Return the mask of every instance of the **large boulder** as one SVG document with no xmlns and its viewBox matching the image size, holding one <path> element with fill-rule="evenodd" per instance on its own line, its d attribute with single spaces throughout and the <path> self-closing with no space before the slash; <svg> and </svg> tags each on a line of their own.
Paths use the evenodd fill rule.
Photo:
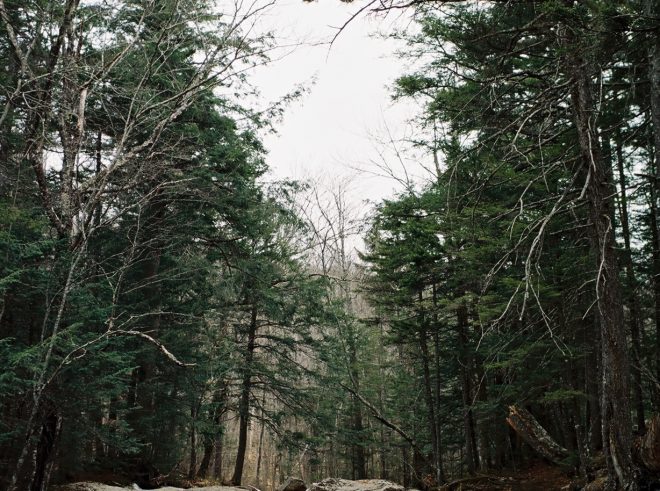
<svg viewBox="0 0 660 491">
<path fill-rule="evenodd" d="M 277 491 L 306 491 L 307 487 L 302 479 L 289 477 L 288 479 L 277 488 Z"/>
<path fill-rule="evenodd" d="M 404 487 L 398 484 L 388 481 L 379 479 L 351 480 L 336 478 L 328 478 L 316 483 L 314 483 L 310 486 L 309 491 L 405 491 Z"/>
</svg>

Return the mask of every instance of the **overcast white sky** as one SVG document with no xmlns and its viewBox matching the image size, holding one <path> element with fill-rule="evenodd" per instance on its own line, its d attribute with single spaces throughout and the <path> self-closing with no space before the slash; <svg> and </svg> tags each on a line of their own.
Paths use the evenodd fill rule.
<svg viewBox="0 0 660 491">
<path fill-rule="evenodd" d="M 381 160 L 379 153 L 385 149 L 376 139 L 388 139 L 388 128 L 396 140 L 413 131 L 407 122 L 415 112 L 414 106 L 392 102 L 390 87 L 396 77 L 404 73 L 404 64 L 394 53 L 402 46 L 393 40 L 371 35 L 390 29 L 395 21 L 400 26 L 406 19 L 373 19 L 361 15 L 349 24 L 330 49 L 327 45 L 312 46 L 314 42 L 329 40 L 360 4 L 346 4 L 336 0 L 321 0 L 307 4 L 301 0 L 278 0 L 263 20 L 264 25 L 272 29 L 285 42 L 306 41 L 306 45 L 298 47 L 285 57 L 255 71 L 250 80 L 259 88 L 265 101 L 275 100 L 294 89 L 299 84 L 316 80 L 309 93 L 288 108 L 282 121 L 276 125 L 279 134 L 265 136 L 273 178 L 322 178 L 327 181 L 335 176 L 352 175 L 353 197 L 357 200 L 378 200 L 392 195 L 397 183 L 391 179 L 374 177 L 367 172 L 356 172 L 354 168 L 377 170 L 372 162 Z M 388 161 L 398 173 L 402 169 L 390 151 L 387 155 Z"/>
</svg>

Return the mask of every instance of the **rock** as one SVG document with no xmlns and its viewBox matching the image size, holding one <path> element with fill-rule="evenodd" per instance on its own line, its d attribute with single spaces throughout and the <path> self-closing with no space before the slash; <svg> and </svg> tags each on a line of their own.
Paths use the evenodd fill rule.
<svg viewBox="0 0 660 491">
<path fill-rule="evenodd" d="M 587 484 L 583 489 L 583 491 L 602 491 L 606 489 L 607 482 L 607 478 L 605 477 L 600 477 L 598 478 L 597 478 L 593 481 Z"/>
<path fill-rule="evenodd" d="M 277 488 L 277 491 L 306 491 L 307 487 L 303 480 L 298 478 L 292 478 L 290 477 L 282 484 Z"/>
<path fill-rule="evenodd" d="M 572 481 L 568 484 L 562 487 L 560 491 L 578 491 L 583 490 L 584 486 L 588 483 L 584 480 L 582 479 L 578 479 Z"/>
<path fill-rule="evenodd" d="M 51 487 L 53 491 L 126 491 L 143 490 L 139 486 L 135 484 L 131 486 L 122 487 L 90 482 L 83 482 L 79 483 Z M 196 491 L 245 491 L 249 488 L 244 487 L 228 486 L 209 486 L 193 488 Z M 188 491 L 183 488 L 173 487 L 164 487 L 158 488 L 158 491 Z"/>
<path fill-rule="evenodd" d="M 359 480 L 354 481 L 345 479 L 333 478 L 327 478 L 317 483 L 313 483 L 310 487 L 308 491 L 405 491 L 403 486 L 389 481 L 377 479 Z"/>
</svg>

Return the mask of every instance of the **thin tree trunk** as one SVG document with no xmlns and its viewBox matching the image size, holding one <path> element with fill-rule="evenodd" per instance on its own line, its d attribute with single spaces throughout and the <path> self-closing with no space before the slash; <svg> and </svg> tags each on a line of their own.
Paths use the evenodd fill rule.
<svg viewBox="0 0 660 491">
<path fill-rule="evenodd" d="M 601 414 L 600 393 L 602 388 L 599 382 L 602 378 L 602 362 L 600 356 L 600 330 L 598 316 L 593 314 L 593 321 L 589 325 L 590 329 L 585 329 L 585 343 L 593 343 L 593 348 L 589 353 L 585 359 L 585 389 L 587 394 L 586 409 L 589 437 L 589 447 L 592 454 L 594 454 L 602 449 L 603 445 L 602 440 L 602 421 Z"/>
<path fill-rule="evenodd" d="M 217 432 L 214 445 L 215 449 L 214 461 L 213 474 L 218 480 L 222 482 L 223 446 L 223 435 L 221 432 Z"/>
<path fill-rule="evenodd" d="M 248 335 L 248 339 L 245 357 L 245 364 L 243 368 L 243 378 L 241 394 L 239 405 L 239 434 L 237 454 L 234 471 L 231 481 L 234 486 L 241 486 L 245 457 L 247 446 L 247 437 L 250 418 L 250 397 L 252 385 L 252 367 L 254 355 L 257 325 L 257 309 L 255 304 L 252 309 Z"/>
<path fill-rule="evenodd" d="M 210 411 L 210 417 L 213 427 L 213 431 L 205 432 L 204 437 L 204 452 L 198 473 L 198 477 L 205 478 L 208 474 L 211 463 L 211 458 L 215 448 L 216 456 L 220 458 L 220 462 L 216 459 L 214 463 L 215 467 L 214 472 L 215 477 L 220 479 L 221 461 L 222 453 L 221 449 L 222 445 L 222 418 L 225 408 L 225 403 L 226 391 L 223 389 L 215 392 L 213 398 L 213 405 Z"/>
<path fill-rule="evenodd" d="M 197 463 L 197 440 L 196 423 L 198 411 L 198 405 L 194 403 L 191 407 L 191 415 L 190 438 L 190 461 L 188 474 L 188 478 L 192 480 L 196 477 Z"/>
<path fill-rule="evenodd" d="M 440 360 L 440 326 L 438 317 L 437 289 L 434 282 L 432 292 L 433 308 L 433 330 L 434 352 L 435 380 L 435 405 L 437 414 L 435 418 L 436 430 L 436 443 L 438 451 L 436 462 L 436 482 L 438 486 L 445 482 L 443 455 L 442 434 L 442 427 L 440 417 L 441 412 L 440 407 L 440 398 L 442 387 L 442 382 Z"/>
<path fill-rule="evenodd" d="M 632 256 L 627 194 L 623 152 L 620 136 L 616 143 L 616 162 L 619 181 L 620 217 L 624 242 L 623 260 L 625 265 L 627 288 L 627 301 L 629 313 L 629 320 L 632 344 L 631 359 L 632 364 L 631 369 L 633 402 L 639 434 L 643 434 L 645 430 L 645 423 L 641 371 L 641 351 L 640 308 L 637 289 L 638 285 L 633 265 Z"/>
<path fill-rule="evenodd" d="M 437 467 L 440 460 L 439 455 L 437 432 L 436 417 L 435 403 L 433 395 L 432 383 L 429 364 L 430 359 L 427 342 L 427 331 L 422 327 L 418 331 L 420 349 L 422 357 L 422 363 L 424 382 L 424 391 L 428 414 L 428 426 L 431 438 L 433 458 L 433 463 L 436 473 L 439 473 Z"/>
<path fill-rule="evenodd" d="M 411 477 L 409 469 L 410 469 L 409 456 L 409 450 L 407 446 L 403 445 L 401 448 L 402 475 L 402 480 L 404 488 L 408 489 L 411 484 Z"/>
<path fill-rule="evenodd" d="M 361 436 L 364 430 L 363 422 L 362 405 L 354 393 L 352 397 L 351 419 L 352 427 L 355 436 L 351 449 L 351 461 L 352 467 L 351 471 L 352 479 L 364 479 L 366 476 L 366 460 L 365 449 L 361 441 Z M 351 379 L 356 393 L 359 393 L 360 387 L 360 381 L 359 372 L 357 364 L 357 348 L 354 334 L 351 329 L 349 335 L 348 344 L 350 352 L 349 354 L 350 360 Z"/>
<path fill-rule="evenodd" d="M 224 388 L 217 392 L 214 401 L 215 404 L 213 421 L 215 426 L 214 430 L 214 441 L 213 443 L 215 451 L 214 461 L 213 474 L 218 480 L 222 481 L 222 470 L 223 448 L 223 433 L 222 421 L 225 411 L 225 407 L 227 395 L 227 392 Z"/>
<path fill-rule="evenodd" d="M 48 484 L 49 477 L 52 461 L 55 455 L 57 442 L 61 427 L 62 419 L 54 408 L 43 420 L 40 437 L 35 452 L 35 463 L 30 487 L 30 491 L 45 491 Z"/>
<path fill-rule="evenodd" d="M 262 411 L 262 418 L 258 446 L 258 453 L 256 469 L 256 487 L 261 489 L 260 477 L 260 473 L 262 461 L 263 445 L 264 436 L 265 430 L 265 422 L 264 424 L 265 416 L 263 408 L 265 404 L 266 395 L 265 391 L 263 392 L 261 405 Z"/>
<path fill-rule="evenodd" d="M 197 476 L 201 478 L 206 478 L 210 464 L 213 451 L 214 447 L 212 438 L 207 438 L 204 442 L 204 449 Z"/>
<path fill-rule="evenodd" d="M 389 479 L 386 456 L 387 452 L 387 443 L 390 439 L 386 439 L 385 426 L 381 422 L 379 431 L 380 443 L 379 455 L 380 457 L 380 479 Z M 379 383 L 379 399 L 380 411 L 384 413 L 385 405 L 385 373 L 383 369 L 384 365 L 383 360 L 383 350 L 378 350 Z M 381 346 L 385 346 L 384 328 L 382 319 L 378 320 L 380 340 L 379 341 Z"/>
<path fill-rule="evenodd" d="M 471 379 L 471 370 L 472 362 L 471 357 L 468 352 L 468 337 L 467 333 L 468 321 L 468 312 L 465 305 L 460 305 L 456 311 L 457 317 L 457 326 L 459 346 L 459 359 L 461 375 L 461 385 L 463 410 L 464 435 L 466 447 L 466 462 L 469 474 L 474 474 L 478 465 L 478 459 L 474 420 L 472 410 L 472 399 L 473 397 Z"/>
</svg>

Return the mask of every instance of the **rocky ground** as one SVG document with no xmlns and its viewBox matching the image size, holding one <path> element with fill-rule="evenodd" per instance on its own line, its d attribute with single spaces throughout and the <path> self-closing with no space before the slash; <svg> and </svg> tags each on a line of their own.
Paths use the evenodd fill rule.
<svg viewBox="0 0 660 491">
<path fill-rule="evenodd" d="M 314 484 L 310 486 L 308 491 L 405 491 L 403 486 L 389 481 L 376 479 L 360 480 L 353 481 L 344 479 L 334 478 L 329 478 Z"/>
<path fill-rule="evenodd" d="M 383 480 L 366 480 L 352 481 L 344 479 L 330 478 L 313 484 L 307 488 L 303 482 L 297 479 L 289 479 L 283 485 L 278 488 L 278 491 L 302 491 L 306 490 L 311 491 L 404 491 L 403 487 L 397 484 Z M 122 487 L 98 483 L 88 482 L 82 482 L 67 485 L 54 487 L 53 491 L 132 491 L 142 489 L 136 485 Z M 193 491 L 259 491 L 255 488 L 249 487 L 213 486 L 195 487 Z M 161 487 L 158 491 L 183 491 L 185 488 L 169 487 Z"/>
<path fill-rule="evenodd" d="M 136 485 L 123 487 L 91 482 L 82 482 L 61 486 L 57 486 L 52 491 L 131 491 L 140 490 L 141 488 Z M 247 491 L 251 488 L 244 487 L 216 486 L 210 486 L 206 487 L 198 487 L 192 488 L 196 491 Z M 184 488 L 172 487 L 167 486 L 167 487 L 158 488 L 158 491 L 185 491 Z"/>
<path fill-rule="evenodd" d="M 525 469 L 521 469 L 516 472 L 505 473 L 498 475 L 480 475 L 456 480 L 441 487 L 439 491 L 554 491 L 571 489 L 571 480 L 556 467 L 542 463 L 538 463 Z M 375 479 L 355 481 L 337 478 L 328 478 L 316 483 L 312 483 L 309 487 L 300 479 L 290 478 L 277 489 L 277 491 L 406 491 L 403 486 L 386 480 Z M 133 491 L 142 489 L 135 485 L 125 487 L 89 482 L 82 482 L 63 486 L 54 487 L 51 491 Z M 207 486 L 190 488 L 196 491 L 260 491 L 253 487 L 247 486 L 236 487 L 226 486 Z M 183 491 L 185 488 L 171 487 L 161 487 L 158 491 Z"/>
</svg>

